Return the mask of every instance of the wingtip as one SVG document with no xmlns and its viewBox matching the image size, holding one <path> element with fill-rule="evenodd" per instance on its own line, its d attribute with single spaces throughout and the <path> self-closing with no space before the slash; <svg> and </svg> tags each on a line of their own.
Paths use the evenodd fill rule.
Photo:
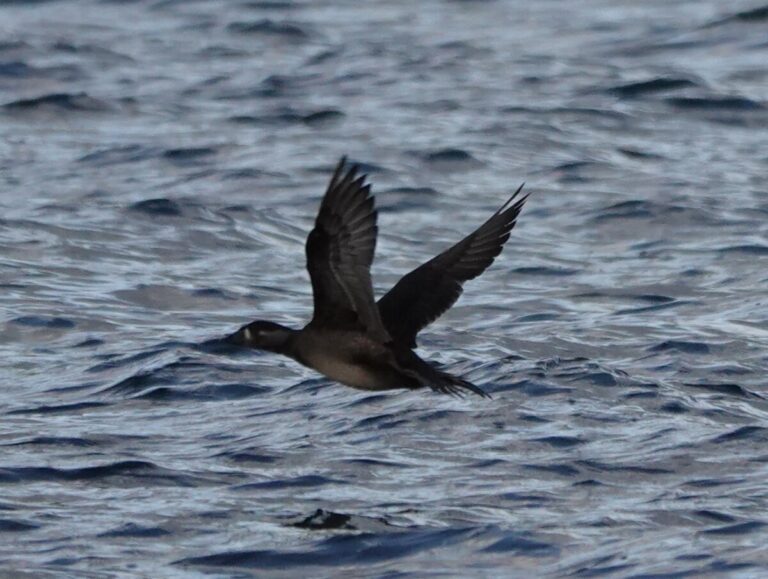
<svg viewBox="0 0 768 579">
<path fill-rule="evenodd" d="M 496 212 L 492 217 L 499 215 L 505 211 L 510 208 L 510 206 L 518 197 L 521 192 L 525 186 L 526 182 L 523 182 L 514 192 L 507 200 Z M 514 207 L 518 208 L 522 207 L 523 204 L 530 194 L 530 191 L 521 198 L 515 203 Z"/>
<path fill-rule="evenodd" d="M 347 156 L 343 155 L 339 160 L 336 165 L 330 180 L 327 191 L 333 188 L 333 187 L 342 177 L 347 161 Z"/>
<path fill-rule="evenodd" d="M 346 154 L 341 156 L 337 164 L 332 181 L 334 183 L 340 180 L 344 180 L 353 181 L 358 178 L 365 180 L 368 176 L 366 172 L 361 174 L 359 164 L 354 162 L 350 162 L 348 157 Z"/>
<path fill-rule="evenodd" d="M 524 188 L 526 184 L 526 182 L 522 182 L 518 188 L 517 188 L 513 194 L 510 199 L 510 202 L 516 199 L 520 194 Z M 527 198 L 530 194 L 530 192 L 526 192 L 524 196 L 523 195 L 523 200 Z"/>
<path fill-rule="evenodd" d="M 523 182 L 517 189 L 514 193 L 509 200 L 506 205 L 507 206 L 514 201 L 514 205 L 510 208 L 518 212 L 520 211 L 533 191 L 527 191 L 521 197 L 520 194 L 527 183 Z"/>
</svg>

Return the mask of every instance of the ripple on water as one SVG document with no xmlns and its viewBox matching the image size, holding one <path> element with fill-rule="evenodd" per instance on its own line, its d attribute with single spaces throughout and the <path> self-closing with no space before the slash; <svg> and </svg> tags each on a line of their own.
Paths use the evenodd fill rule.
<svg viewBox="0 0 768 579">
<path fill-rule="evenodd" d="M 74 321 L 65 318 L 59 317 L 31 316 L 22 316 L 9 320 L 13 323 L 22 326 L 33 328 L 39 328 L 63 330 L 75 328 L 76 325 Z"/>
<path fill-rule="evenodd" d="M 154 158 L 161 154 L 161 148 L 136 144 L 127 144 L 98 149 L 82 156 L 77 161 L 96 166 L 107 166 L 121 164 L 129 164 L 143 161 Z"/>
<path fill-rule="evenodd" d="M 115 478 L 119 478 L 125 483 L 130 482 L 138 486 L 148 483 L 173 485 L 192 486 L 197 479 L 189 475 L 162 468 L 149 461 L 125 460 L 106 464 L 76 468 L 32 467 L 20 467 L 0 468 L 0 482 L 6 484 L 10 483 L 23 484 L 40 481 L 51 482 L 84 481 L 101 481 Z"/>
<path fill-rule="evenodd" d="M 84 92 L 77 93 L 54 93 L 42 95 L 38 97 L 20 99 L 8 102 L 2 105 L 3 109 L 10 112 L 19 113 L 50 112 L 93 113 L 110 111 L 114 109 L 108 102 L 93 97 Z"/>
<path fill-rule="evenodd" d="M 697 383 L 686 382 L 685 386 L 706 391 L 742 398 L 764 398 L 764 396 L 760 394 L 751 391 L 738 384 L 732 383 L 714 383 L 706 381 L 708 382 L 695 382 Z"/>
<path fill-rule="evenodd" d="M 149 199 L 134 203 L 129 208 L 130 210 L 149 215 L 154 215 L 168 217 L 177 217 L 183 214 L 182 208 L 180 204 L 172 199 L 162 198 Z"/>
<path fill-rule="evenodd" d="M 744 23 L 759 23 L 765 20 L 768 20 L 768 6 L 761 6 L 755 8 L 737 12 L 733 14 L 720 19 L 718 19 L 706 25 L 706 27 L 712 27 L 735 23 L 735 24 Z"/>
<path fill-rule="evenodd" d="M 553 474 L 565 477 L 573 477 L 578 476 L 582 473 L 579 469 L 569 464 L 553 464 L 549 465 L 527 464 L 522 466 L 526 469 L 538 472 L 541 472 L 549 474 Z"/>
<path fill-rule="evenodd" d="M 31 439 L 8 444 L 5 446 L 19 446 L 23 445 L 36 446 L 48 446 L 71 447 L 87 447 L 104 446 L 101 442 L 84 438 L 74 437 L 61 437 L 39 436 Z"/>
<path fill-rule="evenodd" d="M 731 525 L 727 525 L 705 530 L 700 533 L 705 535 L 740 535 L 749 534 L 763 529 L 766 527 L 766 523 L 761 521 L 749 521 Z"/>
<path fill-rule="evenodd" d="M 109 405 L 105 402 L 75 402 L 77 403 L 50 405 L 45 405 L 33 406 L 26 408 L 22 408 L 8 411 L 7 414 L 11 415 L 38 414 L 54 414 L 69 413 L 78 414 L 85 410 L 100 408 Z"/>
<path fill-rule="evenodd" d="M 171 536 L 172 532 L 160 527 L 144 526 L 133 522 L 125 524 L 106 532 L 100 534 L 99 537 L 112 538 L 157 538 Z"/>
<path fill-rule="evenodd" d="M 182 147 L 180 148 L 171 148 L 164 150 L 161 154 L 162 158 L 174 163 L 183 164 L 198 164 L 217 153 L 218 149 L 214 147 Z"/>
<path fill-rule="evenodd" d="M 456 171 L 480 168 L 483 164 L 470 153 L 466 150 L 455 148 L 447 148 L 428 152 L 421 155 L 423 159 L 431 168 L 438 169 L 442 171 Z"/>
<path fill-rule="evenodd" d="M 742 254 L 746 256 L 761 256 L 768 255 L 768 246 L 760 244 L 746 244 L 744 245 L 738 245 L 721 248 L 717 251 L 724 254 Z"/>
<path fill-rule="evenodd" d="M 540 438 L 530 439 L 534 442 L 537 442 L 545 444 L 555 448 L 572 448 L 589 442 L 577 437 L 561 436 L 549 436 Z"/>
<path fill-rule="evenodd" d="M 185 401 L 207 401 L 240 400 L 271 392 L 271 388 L 254 386 L 249 384 L 234 383 L 232 384 L 219 384 L 203 386 L 192 390 L 179 388 L 160 387 L 152 388 L 135 396 L 133 398 L 168 402 Z"/>
<path fill-rule="evenodd" d="M 43 67 L 37 66 L 32 66 L 21 60 L 0 62 L 0 84 L 3 83 L 3 79 L 11 79 L 15 82 L 22 82 L 28 80 L 51 79 L 66 82 L 81 80 L 87 76 L 81 67 L 74 65 L 63 65 Z"/>
<path fill-rule="evenodd" d="M 669 97 L 665 101 L 676 108 L 684 110 L 715 110 L 738 111 L 748 111 L 763 110 L 765 106 L 755 101 L 745 97 L 733 96 L 713 96 L 709 97 Z"/>
<path fill-rule="evenodd" d="M 666 77 L 656 77 L 651 79 L 619 85 L 606 89 L 607 93 L 623 98 L 639 98 L 651 94 L 656 94 L 662 92 L 668 92 L 680 89 L 699 86 L 697 82 L 686 78 Z"/>
<path fill-rule="evenodd" d="M 713 443 L 718 444 L 733 442 L 752 441 L 758 443 L 764 443 L 768 442 L 768 428 L 754 425 L 749 425 L 740 427 L 730 432 L 718 436 L 711 440 Z"/>
<path fill-rule="evenodd" d="M 255 21 L 239 21 L 230 23 L 226 28 L 231 32 L 239 34 L 260 36 L 267 37 L 278 37 L 293 41 L 299 41 L 308 39 L 311 35 L 307 25 L 294 22 L 290 22 L 284 21 L 280 22 L 269 19 L 262 19 Z"/>
<path fill-rule="evenodd" d="M 247 125 L 263 125 L 267 126 L 278 125 L 304 125 L 315 128 L 327 127 L 331 126 L 344 119 L 345 115 L 342 111 L 335 109 L 325 109 L 303 110 L 290 107 L 280 107 L 272 111 L 259 115 L 236 115 L 229 118 L 230 122 Z"/>
<path fill-rule="evenodd" d="M 691 354 L 708 354 L 712 351 L 708 344 L 701 342 L 674 340 L 666 340 L 647 349 L 652 352 L 662 352 L 673 351 Z"/>
<path fill-rule="evenodd" d="M 469 528 L 441 529 L 414 528 L 393 530 L 388 532 L 370 532 L 335 535 L 319 541 L 308 550 L 298 551 L 260 550 L 225 552 L 179 560 L 175 564 L 185 566 L 236 567 L 258 569 L 287 569 L 311 566 L 333 566 L 355 564 L 370 564 L 400 559 L 439 549 L 444 550 L 471 538 L 476 540 L 484 535 L 483 529 Z M 541 553 L 542 549 L 537 542 L 531 542 L 530 546 L 521 542 L 519 548 L 530 554 Z"/>
<path fill-rule="evenodd" d="M 297 477 L 282 479 L 278 479 L 261 482 L 242 484 L 235 487 L 234 490 L 239 491 L 268 491 L 273 490 L 278 492 L 286 489 L 297 488 L 311 488 L 349 484 L 346 481 L 317 475 L 306 475 Z"/>
</svg>

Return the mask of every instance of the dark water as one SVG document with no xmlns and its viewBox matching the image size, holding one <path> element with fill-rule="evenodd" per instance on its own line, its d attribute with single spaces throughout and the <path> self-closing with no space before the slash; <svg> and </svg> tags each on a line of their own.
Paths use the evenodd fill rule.
<svg viewBox="0 0 768 579">
<path fill-rule="evenodd" d="M 60 577 L 204 576 L 765 577 L 768 572 L 768 298 L 768 6 L 759 2 L 475 1 L 382 2 L 17 0 L 0 6 L 0 281 L 1 285 L 0 568 L 9 576 Z M 221 353 L 199 345 L 261 315 L 298 326 L 312 309 L 302 247 L 331 169 L 342 153 L 365 165 L 379 196 L 381 237 L 374 271 L 379 291 L 484 220 L 523 179 L 533 195 L 504 254 L 445 317 L 423 334 L 421 353 L 486 388 L 495 398 L 458 400 L 428 392 L 361 393 L 329 382 L 294 363 L 271 355 Z"/>
</svg>

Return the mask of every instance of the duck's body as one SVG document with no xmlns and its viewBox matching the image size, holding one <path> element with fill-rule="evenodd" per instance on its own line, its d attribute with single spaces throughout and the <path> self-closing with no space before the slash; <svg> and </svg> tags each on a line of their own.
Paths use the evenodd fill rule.
<svg viewBox="0 0 768 579">
<path fill-rule="evenodd" d="M 399 370 L 393 347 L 377 342 L 360 332 L 345 330 L 317 330 L 309 326 L 297 334 L 293 347 L 294 359 L 336 381 L 356 388 L 368 390 L 383 390 L 401 387 L 415 387 L 407 375 Z"/>
<path fill-rule="evenodd" d="M 365 176 L 356 177 L 356 167 L 346 171 L 343 158 L 337 167 L 321 205 L 315 226 L 307 241 L 307 265 L 313 285 L 314 317 L 302 330 L 294 330 L 272 322 L 256 321 L 243 327 L 227 339 L 230 343 L 275 352 L 288 356 L 338 382 L 363 390 L 413 389 L 425 387 L 444 393 L 460 394 L 468 390 L 487 397 L 481 389 L 467 381 L 443 372 L 420 358 L 414 351 L 417 333 L 453 305 L 462 293 L 462 282 L 480 275 L 500 252 L 527 197 L 523 197 L 510 206 L 522 188 L 480 228 L 460 242 L 405 276 L 378 302 L 374 301 L 370 272 L 377 232 L 376 213 Z"/>
</svg>

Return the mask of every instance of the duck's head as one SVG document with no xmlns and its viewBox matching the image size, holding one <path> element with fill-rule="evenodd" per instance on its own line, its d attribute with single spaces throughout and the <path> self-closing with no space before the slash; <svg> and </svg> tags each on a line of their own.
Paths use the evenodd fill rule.
<svg viewBox="0 0 768 579">
<path fill-rule="evenodd" d="M 281 353 L 287 349 L 288 343 L 295 331 L 289 328 L 273 322 L 259 320 L 246 325 L 241 328 L 236 332 L 226 338 L 225 341 L 234 345 L 259 349 Z"/>
</svg>

